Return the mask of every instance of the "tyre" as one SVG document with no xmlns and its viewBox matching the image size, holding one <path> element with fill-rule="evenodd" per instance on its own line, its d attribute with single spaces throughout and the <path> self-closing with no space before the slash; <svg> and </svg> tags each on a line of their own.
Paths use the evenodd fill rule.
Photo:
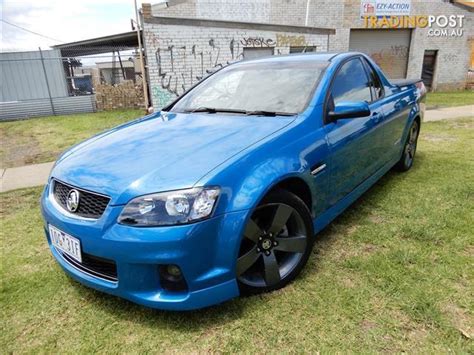
<svg viewBox="0 0 474 355">
<path fill-rule="evenodd" d="M 242 294 L 253 294 L 272 291 L 283 287 L 297 277 L 309 258 L 314 240 L 312 218 L 307 206 L 302 200 L 295 195 L 285 190 L 276 190 L 269 193 L 255 210 L 247 223 L 241 243 L 236 268 L 239 287 Z"/>
<path fill-rule="evenodd" d="M 403 172 L 407 171 L 412 167 L 416 151 L 417 146 L 417 142 L 419 134 L 419 124 L 416 119 L 412 124 L 409 131 L 403 150 L 402 155 L 400 159 L 395 166 L 397 170 Z"/>
</svg>

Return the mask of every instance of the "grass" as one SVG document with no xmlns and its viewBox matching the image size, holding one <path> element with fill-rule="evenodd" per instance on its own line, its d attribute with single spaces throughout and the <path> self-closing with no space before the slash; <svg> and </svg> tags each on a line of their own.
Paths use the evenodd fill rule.
<svg viewBox="0 0 474 355">
<path fill-rule="evenodd" d="M 135 118 L 143 116 L 143 112 L 139 110 L 126 110 L 122 111 L 113 111 L 83 114 L 44 117 L 20 121 L 4 122 L 0 123 L 0 134 L 2 138 L 2 144 L 0 148 L 0 168 L 5 168 L 45 162 L 54 161 L 60 153 L 69 147 L 99 132 Z"/>
<path fill-rule="evenodd" d="M 439 92 L 429 92 L 427 95 L 426 104 L 428 109 L 457 106 L 470 105 L 474 104 L 474 90 L 465 90 L 463 91 Z"/>
<path fill-rule="evenodd" d="M 215 307 L 189 313 L 176 313 L 151 310 L 84 287 L 68 278 L 52 258 L 45 241 L 38 204 L 40 188 L 13 191 L 1 195 L 2 251 L 1 281 L 2 329 L 0 336 L 0 345 L 4 353 L 40 352 L 45 353 L 83 353 L 102 352 L 125 353 L 170 352 L 315 352 L 319 351 L 362 352 L 473 353 L 473 318 L 474 244 L 472 226 L 474 215 L 474 120 L 470 118 L 453 121 L 427 123 L 423 125 L 415 165 L 408 174 L 390 172 L 348 210 L 319 235 L 308 264 L 299 278 L 283 290 L 260 296 L 236 299 Z"/>
</svg>

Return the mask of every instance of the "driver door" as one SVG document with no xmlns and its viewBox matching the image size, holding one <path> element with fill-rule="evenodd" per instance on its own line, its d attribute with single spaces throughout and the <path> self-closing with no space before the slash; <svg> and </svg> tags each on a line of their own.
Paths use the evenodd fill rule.
<svg viewBox="0 0 474 355">
<path fill-rule="evenodd" d="M 358 56 L 343 63 L 334 76 L 326 105 L 327 112 L 331 111 L 338 103 L 347 102 L 360 102 L 365 101 L 369 103 L 370 115 L 356 118 L 343 118 L 330 122 L 326 122 L 325 127 L 329 146 L 330 194 L 330 205 L 334 205 L 375 172 L 380 167 L 381 161 L 379 148 L 383 139 L 382 131 L 379 126 L 383 121 L 383 113 L 379 103 L 372 104 L 372 92 L 365 66 Z"/>
</svg>

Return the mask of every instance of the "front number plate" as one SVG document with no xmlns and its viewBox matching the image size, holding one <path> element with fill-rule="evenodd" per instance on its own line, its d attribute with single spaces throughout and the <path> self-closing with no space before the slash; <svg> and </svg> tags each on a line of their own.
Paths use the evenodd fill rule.
<svg viewBox="0 0 474 355">
<path fill-rule="evenodd" d="M 50 238 L 52 243 L 56 248 L 65 253 L 69 256 L 82 263 L 81 249 L 80 242 L 77 238 L 75 238 L 50 225 L 49 226 Z"/>
</svg>

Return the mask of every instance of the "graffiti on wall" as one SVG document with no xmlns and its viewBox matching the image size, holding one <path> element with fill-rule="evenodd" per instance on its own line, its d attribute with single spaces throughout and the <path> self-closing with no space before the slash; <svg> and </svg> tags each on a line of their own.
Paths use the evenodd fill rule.
<svg viewBox="0 0 474 355">
<path fill-rule="evenodd" d="M 172 40 L 166 41 L 160 41 L 152 32 L 147 32 L 146 35 L 148 39 L 149 46 L 156 48 L 154 55 L 157 66 L 159 81 L 158 85 L 152 85 L 151 92 L 153 104 L 157 107 L 162 107 L 184 92 L 208 74 L 228 64 L 229 62 L 242 59 L 243 55 L 243 47 L 240 42 L 234 39 L 218 42 L 215 38 L 210 38 L 204 46 L 195 44 L 188 46 L 177 46 L 173 44 Z"/>
<path fill-rule="evenodd" d="M 249 37 L 245 38 L 245 37 L 239 42 L 245 47 L 258 47 L 262 48 L 263 47 L 273 47 L 277 44 L 273 41 L 274 40 L 269 38 L 267 39 L 266 39 L 262 37 Z"/>
<path fill-rule="evenodd" d="M 277 46 L 282 47 L 291 46 L 300 47 L 304 47 L 308 46 L 304 35 L 298 35 L 300 36 L 293 35 L 277 34 L 276 37 L 276 42 Z"/>
<path fill-rule="evenodd" d="M 151 84 L 151 93 L 153 105 L 160 108 L 164 106 L 209 74 L 233 61 L 243 59 L 243 48 L 261 48 L 283 46 L 307 46 L 305 36 L 296 36 L 275 34 L 276 40 L 259 36 L 225 39 L 210 38 L 204 43 L 188 45 L 176 45 L 172 39 L 163 39 L 151 32 L 145 32 L 148 48 L 156 48 L 153 53 L 156 63 L 158 82 L 154 79 Z M 276 54 L 280 54 L 279 49 Z"/>
<path fill-rule="evenodd" d="M 443 55 L 442 58 L 444 62 L 457 62 L 458 60 L 458 55 L 456 54 L 451 53 L 447 53 Z"/>
<path fill-rule="evenodd" d="M 373 60 L 385 71 L 388 76 L 393 78 L 404 77 L 405 75 L 407 58 L 409 50 L 408 46 L 400 45 L 392 45 L 392 46 L 373 52 L 368 53 Z"/>
<path fill-rule="evenodd" d="M 388 48 L 381 49 L 377 51 L 370 53 L 371 57 L 375 59 L 376 58 L 377 58 L 381 59 L 385 57 L 390 58 L 394 58 L 399 57 L 406 58 L 408 54 L 409 49 L 408 46 L 400 45 L 393 45 Z"/>
<path fill-rule="evenodd" d="M 172 101 L 175 97 L 174 95 L 165 89 L 158 86 L 152 87 L 151 92 L 151 94 L 154 107 L 155 106 L 161 108 L 165 106 Z"/>
</svg>

